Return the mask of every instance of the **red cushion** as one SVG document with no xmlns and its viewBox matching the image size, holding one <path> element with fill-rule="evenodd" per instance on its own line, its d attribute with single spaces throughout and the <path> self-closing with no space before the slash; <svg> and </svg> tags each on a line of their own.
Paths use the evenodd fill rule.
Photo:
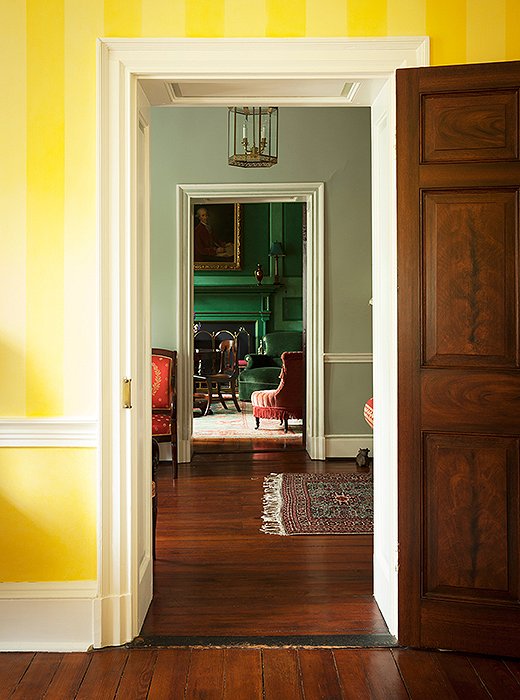
<svg viewBox="0 0 520 700">
<path fill-rule="evenodd" d="M 171 435 L 171 419 L 170 415 L 166 414 L 152 414 L 152 435 Z"/>
<path fill-rule="evenodd" d="M 374 422 L 373 402 L 373 398 L 371 398 L 365 403 L 364 410 L 364 418 L 371 428 L 373 428 Z"/>
<path fill-rule="evenodd" d="M 152 355 L 152 408 L 169 408 L 171 404 L 171 358 L 157 355 Z"/>
<path fill-rule="evenodd" d="M 270 390 L 258 390 L 253 392 L 251 396 L 251 402 L 254 407 L 263 407 L 270 408 L 276 406 L 276 399 L 277 389 L 272 389 Z"/>
</svg>

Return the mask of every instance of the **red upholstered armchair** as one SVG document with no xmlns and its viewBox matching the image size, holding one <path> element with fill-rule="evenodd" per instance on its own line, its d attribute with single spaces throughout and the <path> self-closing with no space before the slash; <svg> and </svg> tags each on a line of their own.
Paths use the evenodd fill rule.
<svg viewBox="0 0 520 700">
<path fill-rule="evenodd" d="M 163 349 L 152 348 L 152 438 L 157 442 L 171 442 L 173 475 L 175 479 L 177 473 L 177 431 L 176 408 L 176 376 L 177 352 Z"/>
<path fill-rule="evenodd" d="M 256 429 L 260 423 L 260 418 L 266 418 L 277 419 L 284 423 L 284 431 L 288 432 L 288 418 L 303 419 L 304 376 L 303 359 L 303 352 L 297 352 L 285 352 L 281 354 L 282 366 L 280 377 L 280 383 L 277 389 L 254 391 L 251 396 L 251 401 L 253 409 L 253 415 L 256 420 Z"/>
</svg>

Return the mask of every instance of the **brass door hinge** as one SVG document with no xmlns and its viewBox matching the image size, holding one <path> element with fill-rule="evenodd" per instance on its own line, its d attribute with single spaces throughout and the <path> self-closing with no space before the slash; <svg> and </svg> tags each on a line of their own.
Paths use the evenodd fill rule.
<svg viewBox="0 0 520 700">
<path fill-rule="evenodd" d="M 122 398 L 123 408 L 128 409 L 132 408 L 131 399 L 131 378 L 124 377 L 122 381 Z"/>
</svg>

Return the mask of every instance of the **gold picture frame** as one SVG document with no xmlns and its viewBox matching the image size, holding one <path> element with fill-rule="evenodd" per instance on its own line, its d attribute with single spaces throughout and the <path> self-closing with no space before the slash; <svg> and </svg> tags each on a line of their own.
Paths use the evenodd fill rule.
<svg viewBox="0 0 520 700">
<path fill-rule="evenodd" d="M 194 237 L 194 270 L 241 270 L 241 205 L 237 203 L 217 203 L 215 204 L 201 204 L 195 205 L 192 212 Z"/>
</svg>

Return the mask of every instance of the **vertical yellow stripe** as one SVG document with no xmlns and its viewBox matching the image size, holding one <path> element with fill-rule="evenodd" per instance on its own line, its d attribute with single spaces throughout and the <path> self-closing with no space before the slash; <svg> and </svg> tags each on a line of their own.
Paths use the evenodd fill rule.
<svg viewBox="0 0 520 700">
<path fill-rule="evenodd" d="M 97 347 L 96 329 L 98 324 L 97 315 L 96 216 L 96 37 L 102 36 L 104 19 L 103 0 L 64 0 L 65 12 L 65 155 L 64 258 L 64 411 L 66 415 L 95 415 L 97 411 L 97 369 L 96 365 Z M 78 368 L 81 368 L 81 391 L 78 391 Z"/>
<path fill-rule="evenodd" d="M 431 38 L 431 65 L 466 63 L 466 0 L 427 0 L 426 13 L 426 32 Z"/>
<path fill-rule="evenodd" d="M 506 54 L 506 40 L 505 27 L 506 15 L 505 0 L 495 0 L 491 3 L 487 0 L 468 0 L 467 7 L 467 49 L 466 58 L 467 62 L 504 61 Z"/>
<path fill-rule="evenodd" d="M 305 19 L 306 13 L 306 4 L 305 0 L 266 0 L 267 4 L 267 29 L 266 33 L 268 37 L 300 37 L 306 35 Z"/>
<path fill-rule="evenodd" d="M 310 37 L 344 36 L 348 36 L 347 25 L 347 15 L 346 0 L 328 0 L 325 10 L 323 0 L 307 0 L 306 7 L 306 35 Z"/>
<path fill-rule="evenodd" d="M 137 37 L 141 36 L 141 0 L 105 0 L 104 5 L 104 35 L 107 37 Z"/>
<path fill-rule="evenodd" d="M 506 60 L 520 60 L 520 4 L 519 0 L 506 0 Z"/>
<path fill-rule="evenodd" d="M 349 36 L 363 36 L 367 37 L 376 36 L 383 36 L 387 35 L 387 0 L 347 0 L 347 19 Z"/>
<path fill-rule="evenodd" d="M 0 303 L 0 326 L 1 330 L 0 347 L 0 415 L 25 415 L 26 407 L 25 367 L 26 337 L 26 88 L 26 17 L 24 3 L 9 3 L 4 6 L 0 31 L 0 59 L 4 68 L 0 77 L 0 92 L 3 96 L 2 115 L 2 127 L 0 131 L 0 150 L 3 162 L 0 171 L 0 199 L 1 203 L 0 236 L 2 247 L 0 258 L 0 276 L 3 288 L 3 297 Z"/>
<path fill-rule="evenodd" d="M 226 0 L 225 9 L 225 37 L 265 37 L 266 33 L 267 16 L 266 9 L 266 0 L 250 0 L 246 2 L 243 0 Z"/>
<path fill-rule="evenodd" d="M 387 0 L 387 13 L 388 17 L 387 32 L 389 36 L 423 36 L 426 32 L 426 0 Z"/>
<path fill-rule="evenodd" d="M 224 37 L 225 15 L 225 0 L 186 0 L 186 37 Z"/>
<path fill-rule="evenodd" d="M 185 33 L 185 0 L 142 0 L 142 35 L 145 37 L 183 37 Z"/>
<path fill-rule="evenodd" d="M 63 218 L 64 194 L 64 66 L 63 61 L 64 21 L 62 0 L 28 0 L 27 5 L 27 359 L 27 414 L 32 415 L 61 415 L 63 407 Z"/>
</svg>

